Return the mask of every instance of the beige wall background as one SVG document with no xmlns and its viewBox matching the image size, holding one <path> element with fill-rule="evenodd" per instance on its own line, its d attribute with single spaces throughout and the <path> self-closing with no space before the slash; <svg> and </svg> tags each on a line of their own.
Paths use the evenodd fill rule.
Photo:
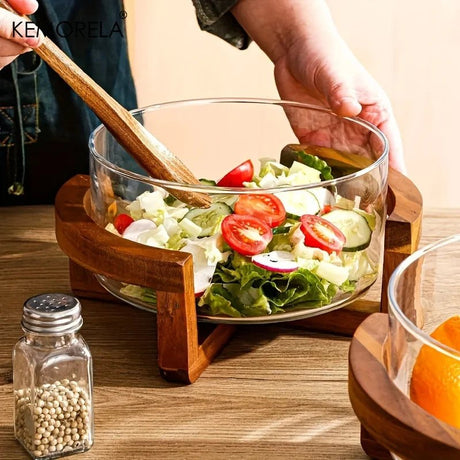
<svg viewBox="0 0 460 460">
<path fill-rule="evenodd" d="M 391 99 L 403 139 L 409 175 L 422 192 L 426 208 L 439 207 L 459 207 L 457 173 L 460 169 L 460 156 L 457 151 L 460 128 L 460 116 L 457 109 L 460 105 L 460 26 L 460 1 L 456 0 L 353 0 L 327 0 L 331 11 L 340 32 L 361 62 L 380 83 Z M 191 0 L 125 0 L 130 53 L 140 106 L 166 101 L 201 97 L 240 96 L 277 98 L 272 65 L 254 43 L 245 51 L 236 50 L 218 38 L 199 30 Z"/>
</svg>

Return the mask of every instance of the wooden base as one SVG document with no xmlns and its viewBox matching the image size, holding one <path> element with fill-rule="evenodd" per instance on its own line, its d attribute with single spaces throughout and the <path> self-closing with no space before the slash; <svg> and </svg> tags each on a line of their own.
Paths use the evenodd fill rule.
<svg viewBox="0 0 460 460">
<path fill-rule="evenodd" d="M 79 296 L 114 299 L 96 281 L 92 274 L 97 273 L 119 281 L 151 287 L 157 293 L 158 361 L 160 371 L 166 379 L 188 383 L 195 381 L 233 334 L 235 327 L 230 325 L 218 325 L 202 342 L 198 342 L 198 326 L 193 288 L 193 264 L 191 254 L 140 245 L 112 234 L 94 223 L 90 217 L 89 180 L 88 176 L 75 176 L 60 189 L 56 198 L 56 236 L 61 249 L 69 256 L 71 283 L 74 293 Z M 404 176 L 392 170 L 389 179 L 389 190 L 387 207 L 390 214 L 386 228 L 391 234 L 386 236 L 382 289 L 382 302 L 357 301 L 350 306 L 324 315 L 288 323 L 292 327 L 342 334 L 351 336 L 360 323 L 370 314 L 386 308 L 386 286 L 389 275 L 398 263 L 416 249 L 419 240 L 422 209 L 422 198 L 415 186 Z"/>
<path fill-rule="evenodd" d="M 161 374 L 168 380 L 190 383 L 194 382 L 214 358 L 234 332 L 234 327 L 229 325 L 219 325 L 199 344 L 193 284 L 193 264 L 191 254 L 178 251 L 168 251 L 137 244 L 112 234 L 94 223 L 89 216 L 89 197 L 87 193 L 90 179 L 86 176 L 75 176 L 60 189 L 56 198 L 55 209 L 57 241 L 61 248 L 68 256 L 72 263 L 70 273 L 77 280 L 76 292 L 83 292 L 83 283 L 88 282 L 84 290 L 87 293 L 95 287 L 94 279 L 89 273 L 97 273 L 120 281 L 152 287 L 156 291 L 158 304 L 157 311 L 158 362 Z M 99 286 L 94 292 L 96 297 L 102 298 L 106 295 Z"/>
<path fill-rule="evenodd" d="M 388 450 L 405 459 L 444 460 L 460 459 L 460 431 L 430 415 L 414 403 L 396 387 L 390 379 L 384 365 L 384 345 L 388 332 L 388 316 L 379 312 L 366 319 L 358 328 L 352 340 L 349 356 L 349 393 L 352 406 L 364 429 L 361 439 L 363 448 L 370 457 L 378 459 L 388 459 Z M 387 448 L 386 453 L 381 447 Z"/>
</svg>

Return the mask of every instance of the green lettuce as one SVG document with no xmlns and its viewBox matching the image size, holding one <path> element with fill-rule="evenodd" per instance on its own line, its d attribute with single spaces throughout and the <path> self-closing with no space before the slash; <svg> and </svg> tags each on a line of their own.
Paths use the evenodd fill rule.
<svg viewBox="0 0 460 460">
<path fill-rule="evenodd" d="M 285 311 L 299 307 L 306 308 L 315 308 L 330 303 L 339 287 L 320 278 L 310 270 L 304 268 L 288 273 L 273 272 L 257 267 L 247 258 L 236 253 L 225 265 L 219 264 L 214 275 L 212 284 L 208 288 L 198 302 L 199 311 L 205 314 L 214 315 L 229 315 L 235 317 L 265 316 Z M 352 289 L 352 285 L 346 285 L 346 289 Z"/>
<path fill-rule="evenodd" d="M 198 313 L 215 316 L 222 315 L 233 317 L 246 317 L 265 316 L 285 312 L 291 309 L 300 308 L 316 308 L 330 303 L 336 294 L 339 287 L 320 278 L 310 270 L 304 268 L 288 273 L 271 272 L 256 266 L 247 258 L 235 253 L 226 264 L 218 264 L 213 278 L 213 282 L 198 301 Z M 121 290 L 122 294 L 139 299 L 147 303 L 156 305 L 156 295 L 152 289 L 133 285 L 125 285 Z M 354 292 L 356 282 L 347 280 L 340 288 L 343 292 Z"/>
<path fill-rule="evenodd" d="M 283 174 L 286 176 L 289 174 L 289 168 L 282 164 L 270 159 L 262 159 L 261 162 L 261 168 L 259 174 L 259 178 L 266 176 L 267 174 L 271 174 L 276 177 L 277 177 Z"/>
</svg>

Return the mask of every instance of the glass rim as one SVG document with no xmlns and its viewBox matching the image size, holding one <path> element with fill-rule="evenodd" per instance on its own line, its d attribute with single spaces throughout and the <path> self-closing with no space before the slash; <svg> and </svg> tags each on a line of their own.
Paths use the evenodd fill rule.
<svg viewBox="0 0 460 460">
<path fill-rule="evenodd" d="M 388 299 L 388 306 L 390 311 L 409 334 L 426 345 L 445 355 L 460 361 L 460 352 L 438 341 L 419 328 L 405 315 L 396 299 L 396 288 L 400 278 L 407 268 L 422 257 L 430 253 L 450 244 L 460 242 L 460 234 L 455 234 L 432 243 L 416 251 L 409 256 L 395 269 L 390 278 L 387 289 Z"/>
<path fill-rule="evenodd" d="M 154 104 L 129 111 L 133 115 L 151 112 L 166 108 L 225 103 L 240 103 L 274 105 L 282 107 L 287 106 L 296 108 L 313 110 L 330 114 L 366 128 L 380 139 L 383 145 L 383 151 L 380 157 L 365 168 L 339 178 L 308 184 L 282 186 L 252 189 L 244 187 L 221 187 L 204 184 L 188 184 L 158 179 L 136 173 L 120 167 L 109 161 L 97 151 L 95 144 L 95 138 L 106 128 L 102 123 L 92 131 L 89 138 L 88 144 L 91 155 L 100 163 L 113 172 L 126 178 L 165 188 L 193 192 L 215 194 L 251 194 L 263 192 L 268 193 L 276 193 L 281 191 L 293 191 L 332 186 L 363 176 L 378 168 L 389 157 L 389 144 L 388 140 L 382 131 L 372 124 L 358 117 L 340 117 L 329 109 L 319 106 L 292 101 L 260 98 L 232 97 L 223 97 L 219 98 L 188 99 Z"/>
</svg>

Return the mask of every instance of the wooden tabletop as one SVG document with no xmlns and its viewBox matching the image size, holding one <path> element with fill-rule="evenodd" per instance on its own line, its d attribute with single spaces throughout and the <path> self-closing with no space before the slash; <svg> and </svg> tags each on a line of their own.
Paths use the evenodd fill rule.
<svg viewBox="0 0 460 460">
<path fill-rule="evenodd" d="M 92 450 L 77 457 L 83 459 L 218 458 L 365 459 L 359 443 L 359 424 L 350 406 L 347 391 L 347 358 L 349 339 L 300 331 L 282 325 L 242 326 L 216 360 L 192 386 L 165 382 L 159 375 L 156 365 L 155 318 L 153 314 L 120 304 L 82 299 L 84 322 L 82 334 L 90 346 L 94 361 L 95 441 Z M 20 326 L 22 302 L 29 297 L 44 292 L 70 292 L 67 259 L 57 246 L 54 235 L 53 207 L 34 207 L 0 208 L 0 459 L 10 460 L 30 458 L 14 438 L 11 352 L 15 343 L 22 334 Z M 460 210 L 425 211 L 422 245 L 460 231 Z"/>
</svg>

